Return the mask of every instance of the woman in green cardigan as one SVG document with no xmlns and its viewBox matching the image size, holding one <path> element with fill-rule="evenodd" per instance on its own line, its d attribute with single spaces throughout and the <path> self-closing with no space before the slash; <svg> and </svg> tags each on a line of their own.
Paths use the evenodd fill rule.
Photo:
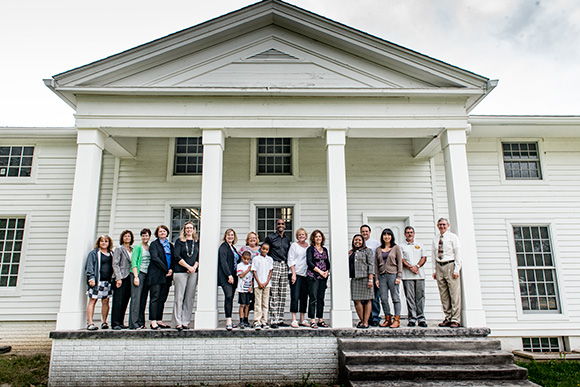
<svg viewBox="0 0 580 387">
<path fill-rule="evenodd" d="M 148 244 L 152 233 L 150 229 L 146 228 L 140 231 L 141 239 L 141 243 L 133 247 L 131 262 L 131 300 L 129 326 L 130 329 L 144 329 L 145 323 L 145 308 L 147 303 L 148 289 L 146 280 L 150 259 L 149 246 Z"/>
</svg>

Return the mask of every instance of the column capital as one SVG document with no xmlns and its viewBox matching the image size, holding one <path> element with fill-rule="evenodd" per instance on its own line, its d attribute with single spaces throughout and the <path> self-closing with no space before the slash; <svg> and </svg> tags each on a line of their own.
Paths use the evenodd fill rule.
<svg viewBox="0 0 580 387">
<path fill-rule="evenodd" d="M 104 151 L 105 145 L 105 140 L 107 136 L 106 134 L 97 129 L 89 129 L 77 128 L 78 132 L 77 133 L 77 145 L 95 145 Z"/>
<path fill-rule="evenodd" d="M 340 145 L 344 146 L 346 143 L 346 129 L 327 129 L 325 130 L 326 136 L 326 145 Z"/>
<path fill-rule="evenodd" d="M 467 133 L 468 128 L 448 128 L 440 135 L 441 144 L 441 148 L 444 149 L 451 145 L 465 145 L 467 141 L 467 136 L 466 131 Z"/>
<path fill-rule="evenodd" d="M 202 145 L 219 145 L 223 151 L 225 147 L 225 135 L 222 129 L 202 129 Z"/>
</svg>

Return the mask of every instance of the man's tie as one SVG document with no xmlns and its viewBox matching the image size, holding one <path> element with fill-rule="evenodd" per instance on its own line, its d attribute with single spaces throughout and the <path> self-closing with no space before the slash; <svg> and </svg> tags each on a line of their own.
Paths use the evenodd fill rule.
<svg viewBox="0 0 580 387">
<path fill-rule="evenodd" d="M 443 260 L 443 235 L 440 235 L 440 237 L 438 245 L 438 258 L 440 261 Z"/>
</svg>

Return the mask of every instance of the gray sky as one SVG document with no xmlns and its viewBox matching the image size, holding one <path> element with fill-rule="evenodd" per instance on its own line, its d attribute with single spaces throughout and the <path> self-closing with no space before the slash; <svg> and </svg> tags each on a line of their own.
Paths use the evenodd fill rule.
<svg viewBox="0 0 580 387">
<path fill-rule="evenodd" d="M 499 85 L 471 114 L 485 114 L 580 115 L 580 8 L 578 0 L 357 0 L 290 0 L 292 4 L 408 48 L 492 79 L 499 79 Z M 4 78 L 0 96 L 0 126 L 74 126 L 73 110 L 43 85 L 42 79 L 84 65 L 254 3 L 246 0 L 166 0 L 162 1 L 104 0 L 93 2 L 74 0 L 21 0 L 3 1 L 0 7 L 0 70 Z"/>
</svg>

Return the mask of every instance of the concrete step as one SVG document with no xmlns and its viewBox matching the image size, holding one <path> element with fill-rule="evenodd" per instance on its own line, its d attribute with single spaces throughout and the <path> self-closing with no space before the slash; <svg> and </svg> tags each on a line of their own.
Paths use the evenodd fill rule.
<svg viewBox="0 0 580 387">
<path fill-rule="evenodd" d="M 401 350 L 387 350 L 353 351 L 342 351 L 341 364 L 352 365 L 370 365 L 387 364 L 392 365 L 396 364 L 439 365 L 456 365 L 460 364 L 469 365 L 485 364 L 490 365 L 513 364 L 514 357 L 511 353 L 500 351 L 467 351 L 463 350 L 445 351 L 423 351 L 413 350 L 409 351 Z"/>
<path fill-rule="evenodd" d="M 384 365 L 346 365 L 344 368 L 346 372 L 345 376 L 349 380 L 415 380 L 419 379 L 438 380 L 453 380 L 459 377 L 463 380 L 519 380 L 526 379 L 528 370 L 514 365 L 469 365 L 465 366 L 455 365 Z"/>
<path fill-rule="evenodd" d="M 411 351 L 420 350 L 433 350 L 437 351 L 448 350 L 465 350 L 496 351 L 501 350 L 501 341 L 482 337 L 396 337 L 366 338 L 338 338 L 339 348 L 344 351 L 349 350 L 407 350 Z"/>
<path fill-rule="evenodd" d="M 477 380 L 452 380 L 430 381 L 422 380 L 418 381 L 396 380 L 390 381 L 350 381 L 350 387 L 541 387 L 538 385 L 526 380 L 501 381 L 499 380 L 485 380 L 481 381 Z"/>
</svg>

